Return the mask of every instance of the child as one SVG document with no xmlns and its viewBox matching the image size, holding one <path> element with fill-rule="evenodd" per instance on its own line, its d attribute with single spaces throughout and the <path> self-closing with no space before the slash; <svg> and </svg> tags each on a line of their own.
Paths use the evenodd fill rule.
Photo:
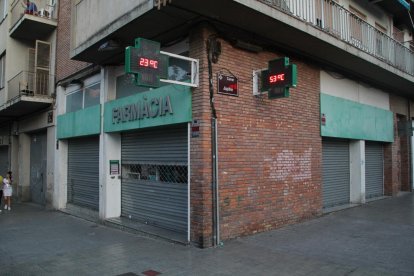
<svg viewBox="0 0 414 276">
<path fill-rule="evenodd" d="M 5 211 L 7 208 L 10 212 L 11 208 L 11 199 L 12 193 L 11 176 L 11 172 L 8 172 L 6 176 L 3 180 L 3 194 L 5 203 L 4 207 Z"/>
</svg>

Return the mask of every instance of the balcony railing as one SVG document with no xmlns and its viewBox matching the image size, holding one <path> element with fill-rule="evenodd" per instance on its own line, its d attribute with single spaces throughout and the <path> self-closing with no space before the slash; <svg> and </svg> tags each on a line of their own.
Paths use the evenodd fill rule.
<svg viewBox="0 0 414 276">
<path fill-rule="evenodd" d="M 54 85 L 54 76 L 42 71 L 34 72 L 22 71 L 10 80 L 8 82 L 8 101 L 13 100 L 21 96 L 49 96 L 53 93 Z"/>
<path fill-rule="evenodd" d="M 56 19 L 56 15 L 57 13 L 54 6 L 49 5 L 50 0 L 36 0 L 36 9 L 34 12 L 32 9 L 28 10 L 25 6 L 24 1 L 19 0 L 15 0 L 12 4 L 11 9 L 11 29 L 15 26 L 18 21 L 26 14 L 28 14 L 48 19 Z"/>
<path fill-rule="evenodd" d="M 258 0 L 260 1 L 308 23 L 325 32 L 330 34 L 347 43 L 371 55 L 404 72 L 414 76 L 414 52 L 389 36 L 382 32 L 331 0 Z"/>
</svg>

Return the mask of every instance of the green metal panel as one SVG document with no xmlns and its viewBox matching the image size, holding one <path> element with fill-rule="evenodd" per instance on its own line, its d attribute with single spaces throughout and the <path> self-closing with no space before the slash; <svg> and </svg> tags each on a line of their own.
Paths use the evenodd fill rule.
<svg viewBox="0 0 414 276">
<path fill-rule="evenodd" d="M 74 112 L 64 114 L 57 117 L 57 138 L 60 139 L 98 134 L 100 134 L 101 128 L 101 115 L 100 117 L 101 110 L 100 105 L 97 105 L 87 108 Z"/>
<path fill-rule="evenodd" d="M 354 139 L 389 142 L 393 142 L 394 138 L 393 125 L 393 113 L 390 111 L 340 98 L 321 93 L 321 114 L 325 115 L 326 121 L 325 125 L 321 125 L 321 136 Z"/>
<path fill-rule="evenodd" d="M 134 95 L 109 102 L 105 104 L 104 117 L 104 132 L 115 132 L 143 128 L 157 126 L 174 124 L 188 122 L 192 121 L 192 97 L 190 88 L 182 85 L 169 85 L 145 92 L 139 93 Z"/>
</svg>

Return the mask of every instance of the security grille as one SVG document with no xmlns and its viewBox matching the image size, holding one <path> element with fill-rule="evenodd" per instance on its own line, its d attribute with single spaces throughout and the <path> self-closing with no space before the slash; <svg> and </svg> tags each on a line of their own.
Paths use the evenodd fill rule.
<svg viewBox="0 0 414 276">
<path fill-rule="evenodd" d="M 187 153 L 188 145 L 186 124 L 162 129 L 155 129 L 123 134 L 122 139 L 122 205 L 121 212 L 122 216 L 148 224 L 182 233 L 187 233 L 188 219 L 188 168 Z"/>
<path fill-rule="evenodd" d="M 123 181 L 122 198 L 122 205 L 123 215 L 131 219 L 137 220 L 145 223 L 179 232 L 187 232 L 187 166 L 173 165 L 134 164 L 134 165 L 124 165 L 122 177 Z"/>
<path fill-rule="evenodd" d="M 123 166 L 123 179 L 127 179 L 144 180 L 162 182 L 177 184 L 178 183 L 187 183 L 187 166 L 177 165 L 164 165 L 142 164 L 128 164 Z"/>
<path fill-rule="evenodd" d="M 9 147 L 7 146 L 0 146 L 0 175 L 4 177 L 9 169 L 9 156 L 8 151 L 9 153 Z"/>
</svg>

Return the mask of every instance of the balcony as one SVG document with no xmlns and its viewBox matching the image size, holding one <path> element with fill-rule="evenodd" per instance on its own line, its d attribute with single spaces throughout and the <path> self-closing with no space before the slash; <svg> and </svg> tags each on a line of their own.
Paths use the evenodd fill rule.
<svg viewBox="0 0 414 276">
<path fill-rule="evenodd" d="M 128 13 L 117 14 L 99 23 L 107 28 L 89 27 L 97 21 L 93 18 L 84 19 L 81 14 L 93 14 L 92 7 L 99 10 L 104 8 L 102 1 L 92 0 L 85 0 L 78 2 L 82 7 L 74 11 L 74 42 L 71 55 L 75 59 L 100 64 L 123 64 L 123 47 L 133 44 L 134 37 L 139 36 L 167 43 L 190 33 L 198 23 L 207 21 L 229 41 L 241 39 L 251 44 L 257 44 L 267 47 L 276 47 L 292 57 L 303 57 L 327 68 L 340 71 L 363 81 L 404 96 L 412 96 L 414 89 L 414 52 L 402 44 L 359 18 L 332 0 L 227 0 L 193 1 L 187 0 L 153 1 L 153 7 L 149 8 L 149 2 Z M 111 39 L 117 41 L 120 46 L 118 50 L 106 52 L 100 51 L 99 46 Z M 92 30 L 85 37 L 84 27 Z M 167 3 L 162 5 L 158 6 L 160 2 Z"/>
<path fill-rule="evenodd" d="M 414 77 L 414 52 L 407 48 L 398 41 L 385 34 L 342 7 L 335 2 L 330 0 L 315 0 L 315 6 L 309 5 L 309 0 L 300 2 L 291 0 L 279 1 L 259 0 L 262 2 L 267 3 L 271 6 L 298 18 L 343 41 L 361 50 Z"/>
<path fill-rule="evenodd" d="M 0 108 L 0 121 L 3 121 L 13 119 L 30 114 L 37 111 L 50 107 L 53 102 L 52 94 L 54 90 L 54 76 L 48 74 L 41 71 L 36 73 L 32 72 L 22 71 L 10 80 L 8 82 L 8 95 L 7 100 Z"/>
<path fill-rule="evenodd" d="M 29 11 L 21 4 L 24 3 L 20 0 L 15 0 L 11 6 L 11 27 L 9 31 L 10 36 L 17 39 L 33 40 L 38 39 L 46 39 L 54 30 L 57 26 L 57 20 L 56 16 L 57 12 L 53 6 L 48 5 L 49 1 L 47 0 L 40 0 L 36 1 L 37 5 L 35 11 Z"/>
</svg>

